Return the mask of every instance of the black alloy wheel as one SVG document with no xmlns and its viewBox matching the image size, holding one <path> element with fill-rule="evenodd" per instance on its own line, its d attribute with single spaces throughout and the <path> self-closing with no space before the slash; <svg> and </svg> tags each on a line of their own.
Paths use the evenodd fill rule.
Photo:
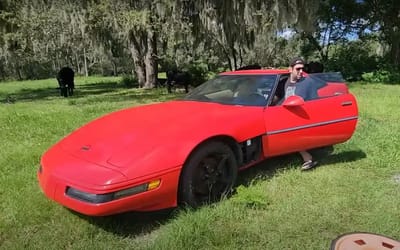
<svg viewBox="0 0 400 250">
<path fill-rule="evenodd" d="M 238 168 L 235 156 L 229 146 L 221 142 L 209 142 L 197 149 L 185 164 L 181 176 L 179 190 L 179 200 L 181 204 L 188 205 L 192 207 L 196 207 L 218 201 L 230 194 L 237 178 Z"/>
</svg>

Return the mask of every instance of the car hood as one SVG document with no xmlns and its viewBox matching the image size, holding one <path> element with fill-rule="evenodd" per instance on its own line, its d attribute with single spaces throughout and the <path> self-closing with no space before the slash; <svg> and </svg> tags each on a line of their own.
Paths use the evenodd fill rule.
<svg viewBox="0 0 400 250">
<path fill-rule="evenodd" d="M 214 103 L 186 101 L 171 101 L 162 103 L 153 104 L 130 108 L 111 113 L 95 120 L 81 127 L 59 142 L 59 146 L 64 150 L 75 156 L 96 164 L 122 168 L 127 166 L 135 159 L 146 157 L 158 157 L 155 153 L 159 150 L 160 146 L 165 147 L 178 144 L 182 145 L 193 142 L 198 143 L 203 139 L 216 134 L 223 134 L 234 136 L 237 141 L 245 140 L 248 136 L 263 132 L 264 128 L 262 121 L 263 107 L 249 107 L 226 105 Z M 174 164 L 182 164 L 183 159 Z M 243 130 L 248 132 L 242 133 L 236 133 Z M 243 126 L 248 126 L 248 129 L 243 129 Z"/>
</svg>

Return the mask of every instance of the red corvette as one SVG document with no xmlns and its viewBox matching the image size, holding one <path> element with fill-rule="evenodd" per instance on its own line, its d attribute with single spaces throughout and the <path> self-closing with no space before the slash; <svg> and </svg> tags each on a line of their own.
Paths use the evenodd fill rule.
<svg viewBox="0 0 400 250">
<path fill-rule="evenodd" d="M 205 203 L 216 201 L 228 194 L 234 185 L 239 170 L 249 167 L 269 157 L 345 142 L 354 133 L 358 117 L 357 101 L 337 73 L 322 73 L 314 75 L 306 75 L 318 89 L 319 98 L 307 101 L 295 95 L 282 102 L 274 100 L 282 98 L 283 87 L 289 75 L 288 70 L 243 70 L 223 73 L 192 90 L 184 99 L 141 106 L 114 112 L 97 119 L 76 130 L 53 146 L 42 156 L 41 165 L 37 174 L 40 185 L 46 196 L 71 209 L 83 214 L 97 216 L 109 215 L 129 211 L 153 211 L 185 204 L 196 207 Z"/>
</svg>

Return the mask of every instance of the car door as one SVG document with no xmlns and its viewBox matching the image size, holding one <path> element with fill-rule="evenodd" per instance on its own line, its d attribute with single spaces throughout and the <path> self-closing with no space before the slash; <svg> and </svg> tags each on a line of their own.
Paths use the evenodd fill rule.
<svg viewBox="0 0 400 250">
<path fill-rule="evenodd" d="M 289 153 L 343 142 L 349 139 L 354 132 L 357 121 L 358 110 L 356 101 L 353 95 L 349 93 L 346 93 L 304 102 L 302 105 L 288 106 L 279 105 L 266 107 L 264 111 L 264 118 L 266 129 L 266 133 L 262 138 L 264 156 L 267 157 Z"/>
</svg>

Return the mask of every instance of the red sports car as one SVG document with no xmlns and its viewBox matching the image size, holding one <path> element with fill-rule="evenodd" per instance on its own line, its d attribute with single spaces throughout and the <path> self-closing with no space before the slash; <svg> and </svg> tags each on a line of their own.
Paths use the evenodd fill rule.
<svg viewBox="0 0 400 250">
<path fill-rule="evenodd" d="M 279 101 L 283 95 L 283 87 L 289 75 L 288 70 L 242 70 L 223 73 L 194 89 L 182 99 L 130 108 L 114 112 L 97 119 L 79 128 L 53 146 L 42 156 L 40 169 L 37 174 L 40 185 L 46 196 L 71 209 L 83 214 L 97 216 L 109 215 L 129 211 L 153 211 L 185 204 L 196 207 L 202 204 L 219 200 L 232 190 L 239 170 L 249 167 L 269 157 L 345 142 L 354 133 L 358 117 L 356 98 L 350 92 L 338 73 L 323 73 L 305 76 L 308 80 L 312 80 L 318 90 L 319 98 L 305 101 L 300 96 L 292 96 L 283 101 Z"/>
</svg>

